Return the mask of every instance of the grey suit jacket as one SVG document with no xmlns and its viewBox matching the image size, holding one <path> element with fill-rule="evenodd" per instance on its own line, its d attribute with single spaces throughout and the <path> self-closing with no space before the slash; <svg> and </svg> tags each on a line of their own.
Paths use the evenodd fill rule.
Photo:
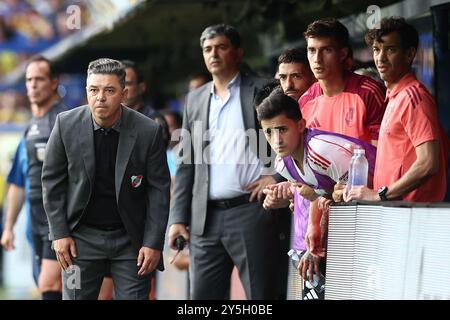
<svg viewBox="0 0 450 320">
<path fill-rule="evenodd" d="M 160 126 L 150 119 L 126 107 L 122 107 L 121 128 L 117 154 L 115 174 L 116 199 L 120 215 L 135 248 L 147 247 L 162 250 L 168 218 L 170 177 L 167 164 L 165 148 L 162 139 Z M 82 217 L 90 198 L 95 176 L 95 157 L 92 116 L 89 106 L 85 105 L 59 114 L 47 145 L 42 175 L 43 193 L 43 200 L 50 227 L 50 239 L 54 240 L 69 236 Z M 131 183 L 134 178 L 142 176 L 142 183 L 137 187 Z"/>
<path fill-rule="evenodd" d="M 183 138 L 180 142 L 180 149 L 183 150 L 179 160 L 181 162 L 177 167 L 170 211 L 169 224 L 181 223 L 186 225 L 190 225 L 190 232 L 197 235 L 202 235 L 204 231 L 207 209 L 209 177 L 209 171 L 208 166 L 202 159 L 203 150 L 207 147 L 209 141 L 204 141 L 200 136 L 196 135 L 198 128 L 194 129 L 194 122 L 201 121 L 201 135 L 208 129 L 209 108 L 211 95 L 211 82 L 210 82 L 188 94 L 184 110 L 183 121 L 184 134 L 190 133 L 190 137 Z M 267 80 L 246 74 L 241 71 L 241 84 L 240 88 L 241 102 L 245 130 L 259 127 L 257 122 L 255 106 L 253 100 L 257 90 L 265 84 Z M 255 154 L 259 154 L 257 148 L 261 140 L 266 143 L 263 133 L 259 132 L 257 146 L 251 144 L 250 147 Z"/>
</svg>

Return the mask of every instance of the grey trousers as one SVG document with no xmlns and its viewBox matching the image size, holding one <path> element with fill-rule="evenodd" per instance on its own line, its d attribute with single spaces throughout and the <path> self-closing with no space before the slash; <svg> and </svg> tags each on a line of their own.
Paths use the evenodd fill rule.
<svg viewBox="0 0 450 320">
<path fill-rule="evenodd" d="M 208 207 L 205 231 L 202 236 L 191 234 L 190 243 L 190 276 L 191 298 L 204 300 L 211 299 L 229 299 L 230 278 L 233 266 L 236 265 L 248 299 L 254 300 L 267 299 L 275 299 L 279 296 L 276 272 L 277 234 L 273 227 L 274 216 L 269 212 L 264 210 L 259 203 L 249 203 L 228 209 L 224 209 Z"/>
<path fill-rule="evenodd" d="M 137 258 L 138 254 L 138 250 L 132 246 L 131 240 L 126 231 L 122 229 L 111 231 L 105 231 L 90 227 L 81 225 L 72 233 L 76 246 L 77 252 L 77 257 L 73 259 L 74 267 L 62 272 L 63 292 L 63 300 L 97 300 L 103 278 L 109 267 L 114 285 L 114 299 L 121 300 L 148 300 L 151 286 L 151 274 L 144 276 L 138 276 Z"/>
</svg>

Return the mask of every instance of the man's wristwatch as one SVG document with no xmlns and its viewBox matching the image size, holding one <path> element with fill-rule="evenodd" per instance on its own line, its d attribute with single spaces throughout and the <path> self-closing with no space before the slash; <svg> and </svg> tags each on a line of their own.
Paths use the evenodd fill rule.
<svg viewBox="0 0 450 320">
<path fill-rule="evenodd" d="M 378 189 L 378 194 L 382 202 L 383 201 L 388 201 L 388 199 L 386 195 L 388 191 L 388 187 L 387 186 L 383 186 Z"/>
</svg>

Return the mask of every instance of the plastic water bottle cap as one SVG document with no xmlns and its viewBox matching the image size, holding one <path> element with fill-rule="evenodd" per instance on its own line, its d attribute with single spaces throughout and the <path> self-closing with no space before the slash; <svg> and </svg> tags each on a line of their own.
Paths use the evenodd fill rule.
<svg viewBox="0 0 450 320">
<path fill-rule="evenodd" d="M 354 154 L 365 154 L 365 149 L 361 149 L 357 148 L 359 149 L 354 149 Z"/>
</svg>

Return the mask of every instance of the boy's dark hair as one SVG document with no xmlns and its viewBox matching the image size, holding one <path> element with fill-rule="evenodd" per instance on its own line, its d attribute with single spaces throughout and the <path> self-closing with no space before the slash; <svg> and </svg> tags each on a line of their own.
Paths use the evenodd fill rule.
<svg viewBox="0 0 450 320">
<path fill-rule="evenodd" d="M 288 96 L 284 94 L 281 88 L 277 88 L 265 99 L 262 102 L 257 108 L 257 116 L 259 123 L 263 120 L 269 120 L 279 115 L 284 114 L 288 118 L 293 120 L 298 121 L 302 119 L 302 115 L 299 107 L 297 101 Z"/>
<path fill-rule="evenodd" d="M 278 65 L 282 64 L 283 63 L 287 64 L 296 63 L 301 63 L 309 67 L 309 59 L 308 61 L 306 50 L 302 48 L 292 48 L 294 49 L 289 49 L 283 52 L 278 58 Z"/>
<path fill-rule="evenodd" d="M 263 101 L 265 99 L 277 88 L 280 88 L 280 83 L 278 79 L 272 79 L 272 80 L 265 84 L 262 88 L 258 90 L 254 98 L 254 105 L 256 106 L 260 105 Z"/>
<path fill-rule="evenodd" d="M 309 24 L 307 30 L 303 33 L 306 40 L 310 37 L 314 38 L 317 37 L 330 37 L 336 40 L 338 44 L 341 48 L 345 47 L 350 48 L 349 37 L 349 33 L 346 27 L 340 22 L 334 18 L 324 18 L 315 21 Z"/>
<path fill-rule="evenodd" d="M 401 43 L 403 49 L 406 50 L 412 47 L 417 50 L 419 39 L 417 30 L 402 17 L 389 17 L 381 20 L 380 24 L 380 28 L 375 28 L 368 31 L 365 37 L 365 40 L 368 46 L 372 46 L 375 41 L 382 42 L 382 37 L 395 31 L 399 36 Z"/>
</svg>

